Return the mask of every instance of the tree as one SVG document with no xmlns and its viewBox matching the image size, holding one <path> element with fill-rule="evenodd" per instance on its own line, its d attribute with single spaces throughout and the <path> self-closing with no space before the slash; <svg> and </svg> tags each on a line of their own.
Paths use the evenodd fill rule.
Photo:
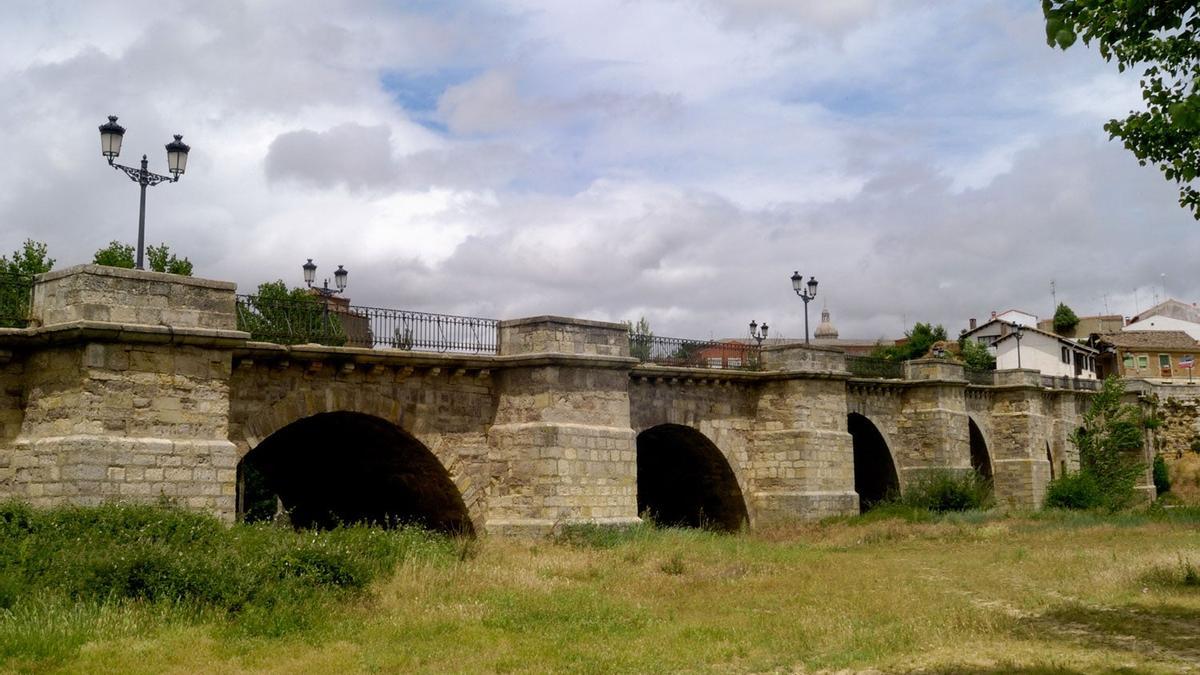
<svg viewBox="0 0 1200 675">
<path fill-rule="evenodd" d="M 157 246 L 150 245 L 146 249 L 146 260 L 151 271 L 175 274 L 183 276 L 193 276 L 193 265 L 187 258 L 179 259 L 175 254 L 171 253 L 168 245 L 161 244 Z M 114 240 L 106 247 L 97 251 L 94 256 L 94 264 L 130 269 L 136 268 L 134 247 Z"/>
<path fill-rule="evenodd" d="M 935 327 L 928 323 L 917 322 L 911 330 L 904 333 L 907 339 L 899 344 L 888 346 L 878 345 L 871 355 L 877 358 L 882 358 L 894 361 L 905 361 L 923 357 L 927 354 L 936 342 L 948 340 L 945 328 L 940 324 Z"/>
<path fill-rule="evenodd" d="M 55 259 L 49 258 L 46 244 L 28 238 L 19 250 L 14 251 L 11 256 L 0 256 L 0 327 L 20 327 L 25 325 L 28 319 L 33 280 L 34 275 L 50 271 L 55 263 Z"/>
<path fill-rule="evenodd" d="M 966 368 L 979 371 L 988 370 L 995 370 L 996 360 L 990 349 L 984 345 L 972 339 L 961 339 L 959 356 Z"/>
<path fill-rule="evenodd" d="M 1146 466 L 1140 456 L 1144 446 L 1144 431 L 1155 423 L 1146 417 L 1137 405 L 1122 402 L 1125 392 L 1122 380 L 1109 376 L 1093 399 L 1090 408 L 1083 414 L 1083 425 L 1069 436 L 1069 441 L 1079 449 L 1080 477 L 1096 486 L 1096 505 L 1114 511 L 1127 507 L 1134 501 L 1137 482 L 1144 475 Z M 1073 480 L 1072 476 L 1065 476 L 1065 480 Z"/>
<path fill-rule="evenodd" d="M 179 259 L 176 255 L 170 252 L 169 248 L 165 243 L 158 246 L 148 246 L 146 250 L 146 258 L 152 271 L 169 273 L 184 276 L 193 276 L 193 265 L 187 257 Z"/>
<path fill-rule="evenodd" d="M 624 323 L 629 331 L 630 350 L 631 356 L 643 361 L 649 361 L 652 349 L 652 343 L 654 335 L 646 318 L 643 315 L 635 325 L 626 320 Z"/>
<path fill-rule="evenodd" d="M 1080 320 L 1070 307 L 1063 303 L 1059 303 L 1053 318 L 1053 326 L 1056 333 L 1063 334 L 1070 332 L 1077 326 Z"/>
<path fill-rule="evenodd" d="M 106 247 L 95 252 L 93 262 L 95 264 L 122 268 L 133 269 L 136 265 L 133 246 L 120 243 L 119 241 L 114 240 Z"/>
<path fill-rule="evenodd" d="M 1095 42 L 1102 57 L 1107 61 L 1115 61 L 1120 72 L 1136 67 L 1144 68 L 1140 81 L 1145 110 L 1133 111 L 1124 119 L 1112 119 L 1103 126 L 1112 138 L 1120 138 L 1143 166 L 1150 162 L 1158 166 L 1166 179 L 1180 185 L 1180 205 L 1191 210 L 1194 217 L 1200 220 L 1200 192 L 1192 184 L 1200 174 L 1200 92 L 1197 88 L 1200 76 L 1200 11 L 1193 0 L 1043 0 L 1048 45 L 1066 50 L 1080 38 L 1089 45 Z"/>
<path fill-rule="evenodd" d="M 335 346 L 344 345 L 348 340 L 338 313 L 329 311 L 324 300 L 312 294 L 309 290 L 301 288 L 288 289 L 282 280 L 260 284 L 256 294 L 244 299 L 239 299 L 237 311 L 238 329 L 250 333 L 252 340 L 271 342 L 278 344 L 295 344 L 314 343 Z"/>
</svg>

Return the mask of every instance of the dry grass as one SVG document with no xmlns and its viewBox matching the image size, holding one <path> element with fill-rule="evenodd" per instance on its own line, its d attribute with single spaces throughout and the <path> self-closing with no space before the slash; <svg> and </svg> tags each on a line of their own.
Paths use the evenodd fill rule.
<svg viewBox="0 0 1200 675">
<path fill-rule="evenodd" d="M 1165 456 L 1172 485 L 1171 492 L 1185 504 L 1200 505 L 1200 453 L 1186 451 L 1179 457 Z"/>
<path fill-rule="evenodd" d="M 1176 672 L 1200 669 L 1200 588 L 1184 581 L 1186 565 L 1200 565 L 1200 533 L 1194 524 L 1096 517 L 1002 518 L 969 516 L 918 523 L 893 520 L 837 522 L 757 534 L 726 536 L 686 531 L 639 531 L 602 545 L 486 540 L 464 561 L 406 563 L 369 598 L 321 622 L 318 629 L 280 639 L 249 638 L 208 619 L 185 624 L 130 620 L 130 631 L 106 631 L 65 664 L 9 663 L 12 668 L 90 672 L 803 672 L 875 669 L 886 672 Z"/>
</svg>

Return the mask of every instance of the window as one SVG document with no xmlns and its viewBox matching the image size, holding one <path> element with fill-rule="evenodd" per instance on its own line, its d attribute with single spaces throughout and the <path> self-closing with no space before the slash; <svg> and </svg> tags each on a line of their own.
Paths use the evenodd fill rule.
<svg viewBox="0 0 1200 675">
<path fill-rule="evenodd" d="M 708 357 L 707 362 L 709 367 L 716 368 L 721 368 L 723 364 L 721 357 Z"/>
<path fill-rule="evenodd" d="M 1134 369 L 1134 358 L 1132 354 L 1127 353 L 1123 355 L 1123 365 L 1125 369 Z"/>
<path fill-rule="evenodd" d="M 1061 349 L 1061 359 L 1063 363 L 1070 364 L 1071 362 L 1071 351 L 1069 347 L 1063 346 Z"/>
<path fill-rule="evenodd" d="M 1148 355 L 1143 354 L 1139 354 L 1137 357 L 1137 368 L 1143 370 L 1148 368 Z"/>
<path fill-rule="evenodd" d="M 739 357 L 730 357 L 727 362 L 728 367 L 733 368 L 738 368 L 742 367 L 742 359 Z"/>
</svg>

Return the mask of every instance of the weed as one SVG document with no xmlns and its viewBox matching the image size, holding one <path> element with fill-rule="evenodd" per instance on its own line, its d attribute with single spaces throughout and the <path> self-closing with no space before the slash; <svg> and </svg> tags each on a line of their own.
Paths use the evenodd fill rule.
<svg viewBox="0 0 1200 675">
<path fill-rule="evenodd" d="M 660 570 L 666 574 L 676 576 L 686 573 L 686 567 L 681 553 L 677 552 L 660 565 Z"/>
</svg>

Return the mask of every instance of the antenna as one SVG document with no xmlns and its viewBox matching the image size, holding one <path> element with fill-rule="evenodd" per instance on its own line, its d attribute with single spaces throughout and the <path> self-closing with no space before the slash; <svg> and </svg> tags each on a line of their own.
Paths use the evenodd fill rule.
<svg viewBox="0 0 1200 675">
<path fill-rule="evenodd" d="M 1052 279 L 1050 282 L 1050 288 L 1052 296 L 1052 303 L 1053 307 L 1052 314 L 1057 312 L 1058 305 L 1056 297 L 1056 289 L 1055 280 Z"/>
</svg>

